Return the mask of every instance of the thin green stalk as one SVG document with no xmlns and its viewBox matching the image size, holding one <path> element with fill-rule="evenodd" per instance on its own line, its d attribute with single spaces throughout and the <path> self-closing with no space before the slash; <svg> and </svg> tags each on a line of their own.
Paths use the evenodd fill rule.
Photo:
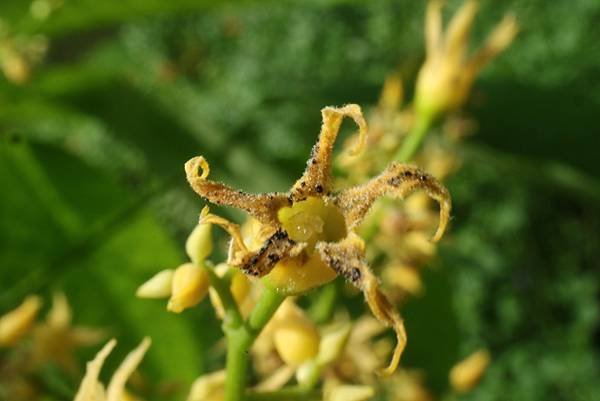
<svg viewBox="0 0 600 401">
<path fill-rule="evenodd" d="M 425 113 L 425 114 L 422 113 L 417 115 L 415 124 L 411 131 L 406 138 L 393 159 L 400 162 L 408 162 L 413 158 L 420 146 L 424 138 L 433 124 L 434 119 L 432 114 Z"/>
<path fill-rule="evenodd" d="M 332 317 L 335 310 L 336 302 L 340 295 L 342 283 L 338 278 L 321 289 L 312 305 L 310 306 L 309 314 L 315 323 L 320 324 L 328 322 Z"/>
<path fill-rule="evenodd" d="M 242 401 L 246 400 L 246 391 L 248 374 L 249 358 L 249 351 L 254 341 L 271 318 L 286 297 L 286 296 L 269 289 L 265 289 L 261 297 L 252 311 L 247 321 L 239 320 L 235 318 L 236 312 L 231 312 L 233 317 L 230 321 L 224 324 L 224 330 L 227 338 L 228 350 L 226 366 L 227 374 L 225 388 L 225 401 Z M 227 316 L 229 311 L 233 306 L 224 304 Z"/>
<path fill-rule="evenodd" d="M 220 277 L 210 268 L 206 268 L 208 273 L 211 285 L 214 288 L 218 295 L 225 311 L 224 326 L 240 327 L 243 323 L 243 318 L 239 310 L 228 285 L 227 281 Z"/>
</svg>

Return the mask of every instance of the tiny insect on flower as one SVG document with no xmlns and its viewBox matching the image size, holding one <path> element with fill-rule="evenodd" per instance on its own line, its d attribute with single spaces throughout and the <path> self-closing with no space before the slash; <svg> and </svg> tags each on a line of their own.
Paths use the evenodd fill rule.
<svg viewBox="0 0 600 401">
<path fill-rule="evenodd" d="M 209 167 L 204 157 L 195 157 L 185 164 L 186 177 L 194 191 L 211 202 L 243 209 L 260 222 L 266 239 L 258 250 L 249 249 L 245 243 L 239 226 L 211 213 L 205 208 L 201 214 L 200 222 L 220 225 L 232 236 L 227 264 L 237 267 L 249 276 L 262 277 L 264 284 L 286 295 L 298 294 L 325 283 L 340 275 L 363 292 L 370 308 L 378 319 L 396 331 L 397 345 L 390 364 L 382 373 L 391 374 L 396 368 L 406 343 L 406 334 L 402 320 L 393 306 L 379 289 L 379 283 L 365 260 L 365 244 L 355 231 L 364 219 L 373 203 L 384 195 L 402 198 L 420 188 L 440 204 L 440 223 L 432 240 L 440 240 L 448 222 L 451 206 L 450 197 L 445 187 L 431 176 L 412 166 L 393 162 L 378 176 L 362 185 L 334 192 L 331 172 L 333 147 L 344 117 L 351 117 L 359 128 L 359 136 L 353 153 L 357 153 L 366 145 L 367 127 L 359 105 L 350 104 L 339 108 L 327 107 L 322 110 L 323 123 L 317 144 L 313 148 L 304 173 L 287 193 L 248 194 L 208 179 Z"/>
</svg>

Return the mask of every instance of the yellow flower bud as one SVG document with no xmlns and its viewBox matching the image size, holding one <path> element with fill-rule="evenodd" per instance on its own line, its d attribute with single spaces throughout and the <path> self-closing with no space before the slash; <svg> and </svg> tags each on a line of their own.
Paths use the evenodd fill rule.
<svg viewBox="0 0 600 401">
<path fill-rule="evenodd" d="M 315 357 L 319 350 L 319 334 L 315 325 L 310 319 L 303 314 L 301 309 L 291 306 L 286 312 L 285 316 L 280 318 L 276 316 L 276 325 L 273 334 L 273 340 L 275 348 L 282 359 L 285 363 L 292 366 L 296 366 Z"/>
<path fill-rule="evenodd" d="M 209 287 L 209 277 L 204 267 L 198 266 L 191 263 L 180 265 L 175 271 L 173 277 L 171 297 L 166 308 L 172 312 L 179 313 L 188 308 L 197 305 L 207 294 Z"/>
<path fill-rule="evenodd" d="M 375 395 L 375 391 L 371 386 L 361 385 L 340 385 L 334 387 L 330 389 L 326 392 L 324 400 L 327 401 L 366 401 L 370 399 Z"/>
<path fill-rule="evenodd" d="M 201 376 L 193 382 L 192 387 L 186 401 L 222 401 L 224 396 L 224 390 L 226 375 L 226 371 L 222 370 Z"/>
<path fill-rule="evenodd" d="M 28 296 L 20 306 L 1 317 L 0 318 L 0 346 L 12 346 L 28 333 L 34 322 L 41 305 L 41 301 L 39 297 L 35 296 Z"/>
<path fill-rule="evenodd" d="M 423 291 L 423 284 L 419 272 L 414 267 L 407 265 L 402 265 L 398 266 L 390 266 L 385 268 L 382 274 L 384 282 L 385 282 L 406 292 L 413 295 L 420 295 Z"/>
<path fill-rule="evenodd" d="M 348 321 L 337 325 L 331 330 L 325 333 L 322 338 L 320 344 L 317 359 L 318 363 L 323 366 L 333 362 L 342 354 L 350 334 L 351 330 L 351 325 Z"/>
<path fill-rule="evenodd" d="M 199 264 L 212 252 L 212 225 L 208 223 L 198 224 L 194 229 L 187 239 L 185 246 L 186 252 L 190 258 L 194 263 Z"/>
<path fill-rule="evenodd" d="M 329 266 L 322 262 L 321 258 L 317 253 L 313 253 L 305 262 L 302 257 L 289 258 L 278 263 L 269 274 L 264 277 L 263 281 L 267 287 L 290 295 L 299 294 L 329 282 L 336 278 L 336 274 Z"/>
<path fill-rule="evenodd" d="M 449 377 L 452 388 L 457 392 L 462 393 L 467 392 L 474 388 L 480 380 L 488 366 L 491 359 L 489 352 L 487 350 L 483 349 L 472 354 L 454 366 L 450 372 Z"/>
<path fill-rule="evenodd" d="M 171 295 L 174 273 L 174 269 L 167 269 L 158 273 L 139 287 L 136 292 L 136 296 L 140 298 L 148 298 L 155 299 L 166 298 Z"/>
</svg>

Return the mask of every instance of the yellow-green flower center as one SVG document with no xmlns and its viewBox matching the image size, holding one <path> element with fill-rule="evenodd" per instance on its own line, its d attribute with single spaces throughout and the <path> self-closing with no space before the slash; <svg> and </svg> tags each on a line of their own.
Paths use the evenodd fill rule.
<svg viewBox="0 0 600 401">
<path fill-rule="evenodd" d="M 298 242 L 306 242 L 310 251 L 314 250 L 314 245 L 319 241 L 335 242 L 340 240 L 345 237 L 347 233 L 344 218 L 340 210 L 332 204 L 327 204 L 322 198 L 310 197 L 305 200 L 295 203 L 290 207 L 285 207 L 279 210 L 278 217 L 283 227 L 291 238 Z"/>
<path fill-rule="evenodd" d="M 314 252 L 315 244 L 320 241 L 336 242 L 344 238 L 347 234 L 344 217 L 339 209 L 331 204 L 327 204 L 322 198 L 310 197 L 305 200 L 295 203 L 290 207 L 285 207 L 279 210 L 278 217 L 284 229 L 294 241 L 307 244 L 304 252 L 293 258 L 289 258 L 279 262 L 265 278 L 264 282 L 271 287 L 290 294 L 303 292 L 333 280 L 337 274 L 322 261 L 319 254 Z"/>
</svg>

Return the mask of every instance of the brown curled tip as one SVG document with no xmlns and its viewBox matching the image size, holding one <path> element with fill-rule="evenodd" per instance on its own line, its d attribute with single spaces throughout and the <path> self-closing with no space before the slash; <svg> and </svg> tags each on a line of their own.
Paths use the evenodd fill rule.
<svg viewBox="0 0 600 401">
<path fill-rule="evenodd" d="M 372 205 L 379 198 L 386 195 L 397 197 L 402 199 L 416 190 L 422 189 L 433 199 L 438 202 L 440 209 L 440 220 L 437 230 L 432 239 L 437 242 L 442 236 L 448 224 L 451 208 L 451 198 L 446 188 L 438 181 L 428 174 L 413 166 L 393 162 L 379 175 L 365 184 L 347 189 L 336 195 L 334 201 L 337 206 L 341 208 L 346 219 L 348 229 L 354 229 L 361 223 Z"/>
<path fill-rule="evenodd" d="M 397 369 L 402 354 L 406 346 L 407 338 L 405 327 L 402 319 L 396 309 L 380 290 L 378 281 L 371 271 L 365 259 L 364 250 L 364 241 L 355 234 L 351 233 L 338 243 L 319 242 L 316 247 L 321 257 L 322 261 L 337 273 L 363 292 L 368 305 L 376 319 L 386 326 L 392 328 L 396 334 L 397 342 L 389 366 L 377 372 L 381 375 L 390 375 Z"/>
<path fill-rule="evenodd" d="M 207 178 L 211 168 L 203 156 L 197 156 L 185 163 L 185 167 L 186 177 L 191 187 L 198 195 L 215 204 L 229 206 L 244 210 L 254 217 L 262 223 L 271 226 L 278 226 L 277 211 L 282 207 L 289 205 L 289 201 L 286 195 L 277 193 L 257 194 L 251 194 L 236 190 L 220 182 L 216 182 Z"/>
<path fill-rule="evenodd" d="M 290 192 L 292 199 L 296 202 L 304 199 L 310 196 L 317 196 L 330 193 L 332 189 L 332 183 L 331 170 L 333 149 L 342 123 L 345 116 L 350 118 L 357 124 L 359 131 L 359 139 L 352 153 L 357 154 L 363 149 L 366 143 L 367 133 L 367 125 L 362 113 L 360 106 L 353 104 L 349 104 L 338 108 L 334 107 L 326 107 L 321 110 L 322 118 L 322 124 L 320 133 L 317 142 L 313 148 L 305 170 L 301 178 L 296 181 Z"/>
<path fill-rule="evenodd" d="M 197 178 L 206 179 L 210 172 L 210 168 L 208 163 L 203 156 L 198 156 L 191 159 L 185 163 L 184 168 L 186 172 L 186 176 L 189 182 Z"/>
</svg>

